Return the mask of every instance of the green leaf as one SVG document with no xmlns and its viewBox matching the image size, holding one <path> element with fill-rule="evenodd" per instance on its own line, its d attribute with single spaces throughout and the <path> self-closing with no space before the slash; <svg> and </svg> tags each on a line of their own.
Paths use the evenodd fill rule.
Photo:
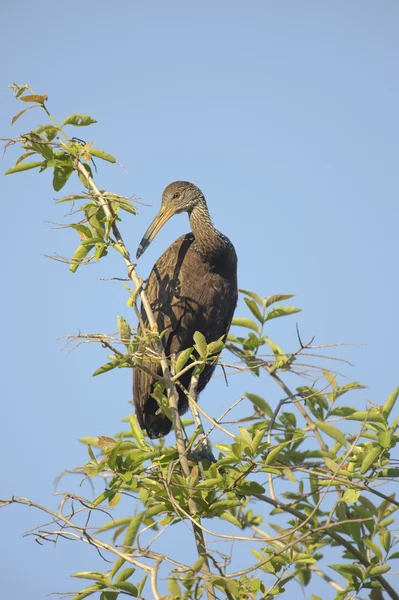
<svg viewBox="0 0 399 600">
<path fill-rule="evenodd" d="M 275 357 L 280 359 L 285 357 L 284 353 L 280 347 L 269 338 L 266 335 L 263 339 L 268 345 L 272 351 L 275 356 Z"/>
<path fill-rule="evenodd" d="M 349 504 L 355 503 L 358 499 L 360 495 L 360 490 L 351 489 L 347 488 L 349 489 L 346 489 L 343 495 L 342 500 Z"/>
<path fill-rule="evenodd" d="M 351 382 L 339 387 L 335 392 L 335 399 L 346 393 L 351 390 L 357 390 L 364 389 L 367 387 L 363 385 L 362 385 L 358 382 Z"/>
<path fill-rule="evenodd" d="M 103 365 L 94 372 L 92 376 L 94 377 L 114 369 L 118 367 L 120 363 L 116 361 L 112 361 Z"/>
<path fill-rule="evenodd" d="M 130 326 L 126 320 L 121 316 L 118 316 L 117 321 L 118 330 L 122 343 L 128 348 L 130 343 L 131 335 L 132 334 Z"/>
<path fill-rule="evenodd" d="M 34 161 L 36 162 L 20 163 L 16 164 L 15 166 L 7 170 L 4 174 L 5 175 L 11 174 L 36 168 L 38 168 L 44 165 L 45 165 L 45 161 Z"/>
<path fill-rule="evenodd" d="M 342 446 L 346 447 L 347 443 L 344 435 L 341 430 L 337 427 L 320 421 L 316 421 L 315 424 L 317 427 L 327 435 L 332 438 L 339 442 Z"/>
<path fill-rule="evenodd" d="M 296 484 L 296 478 L 292 470 L 288 468 L 283 468 L 282 471 L 283 473 L 291 483 Z"/>
<path fill-rule="evenodd" d="M 148 572 L 144 577 L 138 584 L 138 595 L 141 596 L 142 596 L 142 592 L 146 583 L 146 582 L 148 578 Z"/>
<path fill-rule="evenodd" d="M 385 519 L 382 521 L 381 521 L 379 525 L 381 528 L 385 528 L 392 524 L 392 523 L 396 521 L 397 520 L 393 517 L 391 518 Z M 389 533 L 389 531 L 385 531 L 384 533 Z M 397 509 L 395 508 L 394 510 L 396 511 Z"/>
<path fill-rule="evenodd" d="M 316 559 L 310 556 L 303 553 L 297 553 L 299 554 L 294 557 L 294 563 L 311 564 L 315 563 L 316 561 Z"/>
<path fill-rule="evenodd" d="M 195 573 L 199 572 L 203 565 L 206 559 L 204 556 L 201 556 L 200 558 L 195 561 L 191 568 L 194 574 Z"/>
<path fill-rule="evenodd" d="M 104 573 L 98 572 L 80 572 L 76 573 L 71 575 L 71 576 L 76 578 L 80 578 L 84 579 L 93 580 L 103 583 L 106 583 L 106 577 Z"/>
<path fill-rule="evenodd" d="M 207 349 L 207 356 L 211 355 L 218 354 L 222 351 L 224 347 L 224 343 L 223 340 L 224 336 L 222 336 L 217 340 L 208 344 Z"/>
<path fill-rule="evenodd" d="M 121 209 L 131 214 L 136 215 L 137 213 L 137 212 L 134 207 L 127 202 L 125 202 L 119 201 L 118 204 Z"/>
<path fill-rule="evenodd" d="M 301 587 L 305 588 L 309 584 L 312 577 L 312 572 L 308 568 L 302 569 L 301 566 L 301 561 L 294 561 L 299 563 L 299 568 L 297 569 L 296 578 Z M 280 583 L 276 585 L 278 586 L 274 586 L 274 595 L 281 593 L 281 585 Z M 280 557 L 276 560 L 275 558 L 276 562 Z M 268 591 L 271 593 L 271 590 Z M 284 559 L 280 559 L 281 561 Z"/>
<path fill-rule="evenodd" d="M 134 413 L 129 420 L 129 421 L 133 435 L 139 445 L 144 448 L 148 448 L 148 445 L 146 441 L 142 431 L 138 423 L 137 417 Z"/>
<path fill-rule="evenodd" d="M 399 387 L 397 387 L 390 395 L 386 401 L 383 406 L 383 412 L 386 417 L 388 417 L 392 410 L 396 402 L 399 395 Z"/>
<path fill-rule="evenodd" d="M 271 561 L 270 561 L 268 562 L 267 562 L 261 566 L 259 568 L 268 573 L 272 573 L 275 574 L 275 567 Z M 260 561 L 265 561 L 266 555 L 263 553 L 259 551 L 252 549 L 249 551 Z"/>
<path fill-rule="evenodd" d="M 368 510 L 370 514 L 377 515 L 378 511 L 375 505 L 370 499 L 365 496 L 360 496 L 359 500 L 362 505 Z"/>
<path fill-rule="evenodd" d="M 193 334 L 193 338 L 196 344 L 196 349 L 198 352 L 201 358 L 204 359 L 207 357 L 207 344 L 206 340 L 204 336 L 201 332 L 197 331 Z"/>
<path fill-rule="evenodd" d="M 31 152 L 27 152 L 22 155 L 17 159 L 16 164 L 16 165 L 20 163 L 27 158 L 37 153 L 33 151 Z"/>
<path fill-rule="evenodd" d="M 236 598 L 239 592 L 237 583 L 233 580 L 228 580 L 227 578 L 220 576 L 212 576 L 211 582 L 218 588 L 223 590 L 223 591 L 232 593 L 234 598 Z"/>
<path fill-rule="evenodd" d="M 104 247 L 104 243 L 102 239 L 98 237 L 91 237 L 81 241 L 82 245 L 91 245 L 100 244 Z"/>
<path fill-rule="evenodd" d="M 97 122 L 96 120 L 92 119 L 89 115 L 83 114 L 72 114 L 62 123 L 62 127 L 66 125 L 81 126 L 87 126 Z"/>
<path fill-rule="evenodd" d="M 73 596 L 71 600 L 82 600 L 87 597 L 96 592 L 100 591 L 103 587 L 103 585 L 94 584 L 87 587 L 82 590 L 78 593 Z"/>
<path fill-rule="evenodd" d="M 325 397 L 317 388 L 309 386 L 298 386 L 297 389 L 301 396 L 307 400 L 312 406 L 316 403 L 320 405 L 323 408 L 327 410 L 329 405 Z"/>
<path fill-rule="evenodd" d="M 20 117 L 23 114 L 27 111 L 33 108 L 37 108 L 39 106 L 35 105 L 26 108 L 22 110 L 13 117 L 11 122 L 12 126 Z"/>
<path fill-rule="evenodd" d="M 333 564 L 327 565 L 336 571 L 341 575 L 347 579 L 351 579 L 354 576 L 359 577 L 357 578 L 363 579 L 363 572 L 358 566 L 353 564 L 348 563 L 346 564 Z"/>
<path fill-rule="evenodd" d="M 232 323 L 232 325 L 239 326 L 251 329 L 257 332 L 258 332 L 258 327 L 255 322 L 248 318 L 233 318 Z"/>
<path fill-rule="evenodd" d="M 252 439 L 251 435 L 245 427 L 241 427 L 240 425 L 239 430 L 242 439 L 251 449 L 252 445 Z M 239 438 L 235 438 L 238 439 L 239 442 Z"/>
<path fill-rule="evenodd" d="M 70 224 L 70 227 L 78 231 L 86 236 L 86 238 L 90 238 L 92 237 L 92 233 L 90 229 L 88 227 L 81 224 Z"/>
<path fill-rule="evenodd" d="M 88 189 L 90 189 L 90 186 L 86 177 L 81 171 L 78 171 L 78 176 L 83 185 Z M 86 171 L 91 178 L 93 177 L 93 175 L 91 167 L 87 163 L 83 163 L 83 167 L 84 166 Z"/>
<path fill-rule="evenodd" d="M 126 568 L 119 574 L 115 581 L 117 583 L 119 583 L 125 581 L 131 577 L 134 573 L 137 570 L 134 568 Z"/>
<path fill-rule="evenodd" d="M 89 150 L 89 154 L 96 157 L 107 161 L 112 163 L 116 163 L 116 158 L 109 154 L 99 149 L 94 148 L 90 148 Z"/>
<path fill-rule="evenodd" d="M 93 462 L 97 462 L 96 458 L 92 449 L 90 445 L 89 443 L 87 447 L 88 453 L 90 457 Z"/>
<path fill-rule="evenodd" d="M 294 297 L 294 295 L 286 294 L 278 294 L 270 296 L 266 301 L 265 306 L 267 308 L 273 304 L 277 302 L 280 302 Z"/>
<path fill-rule="evenodd" d="M 21 86 L 17 84 L 14 84 L 10 87 L 14 88 L 15 98 L 16 99 L 20 97 L 25 91 L 29 89 L 29 85 L 27 84 Z"/>
<path fill-rule="evenodd" d="M 271 418 L 273 416 L 273 412 L 271 408 L 267 402 L 261 397 L 256 394 L 245 392 L 245 396 L 261 411 Z"/>
<path fill-rule="evenodd" d="M 177 376 L 184 367 L 189 359 L 192 352 L 193 352 L 193 348 L 191 347 L 180 352 L 177 358 L 175 368 L 176 374 Z"/>
<path fill-rule="evenodd" d="M 389 571 L 392 568 L 388 565 L 379 565 L 372 567 L 369 572 L 368 571 L 370 577 L 376 577 L 385 573 Z"/>
<path fill-rule="evenodd" d="M 84 258 L 85 258 L 92 248 L 92 246 L 88 245 L 81 245 L 76 248 L 76 249 L 74 254 L 72 258 L 72 261 L 69 268 L 72 273 L 76 272 L 76 271 L 80 265 Z"/>
<path fill-rule="evenodd" d="M 328 457 L 323 457 L 323 459 L 328 469 L 335 474 L 340 470 L 339 465 L 331 459 Z"/>
<path fill-rule="evenodd" d="M 94 255 L 94 259 L 97 261 L 101 259 L 103 257 L 107 255 L 107 248 L 105 244 L 98 244 L 96 247 L 96 249 Z"/>
<path fill-rule="evenodd" d="M 232 524 L 241 529 L 243 528 L 239 520 L 235 516 L 228 512 L 225 512 L 218 516 L 222 519 Z"/>
<path fill-rule="evenodd" d="M 367 472 L 369 469 L 374 463 L 379 456 L 381 452 L 381 448 L 378 444 L 378 446 L 373 446 L 367 453 L 363 460 L 359 471 L 361 475 Z"/>
<path fill-rule="evenodd" d="M 324 376 L 326 380 L 329 384 L 335 393 L 338 387 L 337 383 L 336 378 L 331 372 L 325 369 L 322 370 Z"/>
<path fill-rule="evenodd" d="M 252 449 L 255 453 L 257 451 L 261 442 L 262 441 L 265 434 L 265 429 L 258 429 L 255 434 L 252 441 Z"/>
<path fill-rule="evenodd" d="M 250 310 L 257 320 L 261 323 L 263 323 L 263 317 L 256 303 L 253 299 L 244 298 L 244 300 Z"/>
<path fill-rule="evenodd" d="M 145 517 L 145 513 L 143 512 L 132 518 L 126 532 L 123 544 L 123 552 L 127 552 L 131 551 L 130 547 L 132 546 L 140 527 L 144 517 Z"/>
<path fill-rule="evenodd" d="M 114 448 L 117 444 L 116 440 L 107 436 L 99 436 L 98 439 L 99 446 L 104 450 L 109 450 Z"/>
<path fill-rule="evenodd" d="M 44 133 L 48 141 L 52 141 L 58 134 L 59 132 L 58 128 L 50 124 L 46 124 L 48 125 L 43 125 L 39 127 L 35 132 L 39 134 Z"/>
<path fill-rule="evenodd" d="M 151 393 L 151 397 L 153 397 L 156 401 L 162 410 L 171 421 L 172 419 L 171 412 L 168 399 L 162 392 L 159 384 L 158 383 L 155 387 L 154 391 Z"/>
<path fill-rule="evenodd" d="M 378 441 L 382 447 L 386 449 L 390 447 L 392 439 L 392 432 L 390 431 L 382 431 L 378 433 Z"/>
<path fill-rule="evenodd" d="M 68 166 L 64 167 L 54 167 L 53 183 L 53 187 L 56 192 L 60 191 L 64 186 L 73 172 L 73 168 Z"/>
<path fill-rule="evenodd" d="M 261 306 L 263 305 L 262 299 L 256 293 L 242 289 L 239 289 L 239 292 L 246 295 L 250 297 Z"/>
<path fill-rule="evenodd" d="M 196 489 L 203 489 L 208 490 L 216 488 L 214 487 L 218 487 L 223 483 L 223 479 L 221 477 L 219 478 L 209 478 L 201 481 L 196 485 Z"/>
<path fill-rule="evenodd" d="M 35 94 L 33 95 L 29 95 L 21 96 L 19 99 L 24 102 L 34 102 L 43 105 L 46 100 L 48 99 L 48 95 L 47 94 L 39 95 Z"/>
<path fill-rule="evenodd" d="M 86 215 L 90 225 L 90 226 L 102 240 L 105 235 L 105 231 L 103 221 L 105 217 L 103 209 L 94 204 L 89 204 L 81 207 Z"/>
<path fill-rule="evenodd" d="M 100 600 L 117 600 L 119 593 L 115 591 L 103 591 L 100 596 Z"/>
<path fill-rule="evenodd" d="M 111 244 L 114 249 L 119 252 L 122 256 L 126 258 L 126 251 L 125 247 L 121 244 L 115 243 L 113 243 Z"/>
<path fill-rule="evenodd" d="M 65 155 L 61 155 L 61 156 L 57 154 L 53 156 L 54 157 L 48 160 L 47 160 L 46 164 L 47 168 L 52 168 L 56 167 L 72 169 L 73 171 L 73 164 L 71 159 Z"/>
<path fill-rule="evenodd" d="M 265 488 L 258 483 L 254 481 L 245 481 L 244 483 L 240 484 L 238 488 L 236 489 L 236 493 L 239 495 L 244 495 L 246 496 L 262 494 L 265 492 Z"/>
<path fill-rule="evenodd" d="M 362 540 L 365 545 L 376 555 L 381 562 L 382 559 L 382 552 L 378 545 L 374 542 L 372 540 L 366 539 L 363 538 Z"/>
<path fill-rule="evenodd" d="M 279 306 L 270 310 L 267 314 L 265 318 L 265 322 L 275 318 L 277 318 L 301 312 L 302 309 L 300 309 L 290 306 Z"/>
<path fill-rule="evenodd" d="M 111 580 L 119 570 L 125 563 L 126 561 L 124 558 L 120 557 L 114 562 L 114 564 L 110 572 L 110 574 Z"/>
<path fill-rule="evenodd" d="M 180 598 L 181 594 L 180 586 L 179 585 L 176 580 L 176 579 L 171 578 L 168 582 L 168 588 L 174 598 Z"/>
<path fill-rule="evenodd" d="M 73 202 L 77 200 L 83 199 L 87 199 L 87 195 L 73 194 L 71 194 L 56 201 L 55 204 L 58 204 L 68 202 Z"/>
<path fill-rule="evenodd" d="M 40 154 L 45 158 L 49 160 L 53 159 L 54 155 L 54 152 L 50 145 L 48 145 L 44 140 L 41 142 L 31 142 L 30 147 L 31 148 L 36 152 Z"/>
<path fill-rule="evenodd" d="M 114 586 L 115 587 L 119 590 L 129 593 L 130 596 L 136 597 L 138 596 L 138 592 L 137 587 L 133 584 L 129 582 L 121 582 L 119 583 L 115 583 Z"/>
<path fill-rule="evenodd" d="M 386 552 L 388 552 L 391 546 L 391 534 L 389 530 L 385 529 L 380 532 L 379 536 L 381 545 Z"/>
<path fill-rule="evenodd" d="M 265 461 L 265 465 L 269 465 L 273 463 L 275 459 L 281 452 L 284 448 L 286 446 L 292 443 L 291 439 L 289 441 L 278 444 L 278 445 L 270 450 L 267 454 Z"/>
<path fill-rule="evenodd" d="M 113 520 L 110 521 L 103 525 L 99 528 L 97 529 L 97 533 L 99 533 L 113 529 L 120 527 L 120 526 L 129 524 L 131 519 L 129 517 L 121 518 Z"/>
<path fill-rule="evenodd" d="M 94 447 L 99 448 L 100 448 L 100 446 L 98 442 L 98 438 L 96 437 L 85 436 L 85 437 L 78 438 L 81 443 L 88 444 Z"/>
<path fill-rule="evenodd" d="M 370 422 L 383 423 L 385 420 L 382 414 L 378 410 L 372 409 L 368 411 L 356 411 L 351 414 L 345 416 L 346 420 L 365 421 Z"/>
</svg>

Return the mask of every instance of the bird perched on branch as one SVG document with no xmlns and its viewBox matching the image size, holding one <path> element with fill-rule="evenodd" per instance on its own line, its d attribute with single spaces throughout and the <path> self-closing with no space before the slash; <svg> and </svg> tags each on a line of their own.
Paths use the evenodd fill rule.
<svg viewBox="0 0 399 600">
<path fill-rule="evenodd" d="M 213 226 L 204 195 L 198 187 L 189 182 L 177 181 L 167 186 L 163 193 L 161 208 L 142 239 L 136 257 L 140 257 L 163 226 L 173 215 L 183 212 L 188 212 L 192 232 L 179 237 L 155 263 L 148 280 L 145 291 L 155 316 L 159 333 L 164 332 L 162 339 L 167 358 L 193 346 L 193 335 L 197 330 L 204 335 L 208 344 L 228 334 L 237 301 L 237 256 L 231 241 Z M 133 391 L 135 408 L 140 426 L 146 429 L 150 438 L 164 437 L 171 430 L 172 424 L 152 396 L 156 380 L 147 372 L 135 367 L 133 377 Z M 216 364 L 207 364 L 199 376 L 197 392 L 201 392 L 209 382 Z M 187 395 L 178 387 L 179 397 L 178 406 L 180 415 L 187 411 L 188 405 Z M 180 377 L 180 383 L 188 390 L 192 373 L 192 368 Z M 150 370 L 156 369 L 161 376 L 161 366 L 144 360 L 143 365 Z M 142 306 L 141 313 L 144 326 L 148 324 L 146 314 Z"/>
</svg>

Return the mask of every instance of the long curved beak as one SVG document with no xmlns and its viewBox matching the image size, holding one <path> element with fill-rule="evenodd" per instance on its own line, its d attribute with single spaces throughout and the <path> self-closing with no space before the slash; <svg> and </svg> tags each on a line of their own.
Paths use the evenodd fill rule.
<svg viewBox="0 0 399 600">
<path fill-rule="evenodd" d="M 140 243 L 136 254 L 136 258 L 139 259 L 142 254 L 143 254 L 157 234 L 161 229 L 166 222 L 176 213 L 175 207 L 168 206 L 170 207 L 161 208 L 154 219 L 151 224 L 148 228 Z"/>
</svg>

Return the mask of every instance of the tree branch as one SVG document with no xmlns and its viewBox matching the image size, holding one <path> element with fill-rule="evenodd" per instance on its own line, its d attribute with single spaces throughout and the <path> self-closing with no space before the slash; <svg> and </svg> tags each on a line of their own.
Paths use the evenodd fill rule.
<svg viewBox="0 0 399 600">
<path fill-rule="evenodd" d="M 121 234 L 115 220 L 113 212 L 107 200 L 102 194 L 87 170 L 80 160 L 75 160 L 75 167 L 85 178 L 89 186 L 96 194 L 95 202 L 102 207 L 106 216 L 110 219 L 112 232 L 115 239 L 122 252 L 123 257 L 128 270 L 128 276 L 139 290 L 140 296 L 151 330 L 159 335 L 156 321 L 152 309 L 145 292 L 142 288 L 142 282 L 135 270 L 135 265 L 132 261 Z M 170 407 L 180 464 L 185 478 L 191 475 L 187 457 L 182 427 L 178 410 L 178 394 L 172 379 L 168 363 L 161 340 L 158 338 L 157 343 L 162 371 Z M 193 529 L 198 555 L 204 558 L 204 563 L 201 569 L 204 577 L 204 584 L 208 600 L 216 599 L 213 586 L 209 578 L 210 570 L 207 551 L 203 534 L 197 524 L 193 521 Z M 195 502 L 190 498 L 189 503 L 190 511 L 194 518 L 198 511 Z"/>
</svg>

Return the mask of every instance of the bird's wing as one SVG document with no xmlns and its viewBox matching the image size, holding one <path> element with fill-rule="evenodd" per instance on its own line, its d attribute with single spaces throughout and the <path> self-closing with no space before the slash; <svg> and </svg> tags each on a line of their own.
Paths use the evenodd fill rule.
<svg viewBox="0 0 399 600">
<path fill-rule="evenodd" d="M 237 286 L 235 273 L 231 278 L 221 276 L 202 260 L 193 245 L 194 238 L 191 232 L 175 241 L 156 262 L 150 275 L 145 290 L 157 323 L 158 330 L 162 335 L 163 343 L 167 357 L 175 355 L 193 345 L 193 336 L 196 331 L 202 332 L 209 344 L 227 333 L 230 326 L 237 300 Z M 134 369 L 134 399 L 136 410 L 141 426 L 145 424 L 144 411 L 148 414 L 158 407 L 151 397 L 154 383 L 154 377 L 140 369 Z M 209 380 L 214 369 L 214 365 L 207 365 L 201 375 L 198 390 L 201 391 Z M 143 361 L 143 366 L 161 375 L 160 364 Z M 179 382 L 186 387 L 190 384 L 191 373 L 187 372 Z M 179 406 L 184 412 L 187 402 L 186 398 L 182 392 Z M 147 317 L 142 307 L 143 324 L 147 326 Z"/>
<path fill-rule="evenodd" d="M 191 329 L 189 325 L 190 317 L 186 308 L 186 300 L 181 294 L 181 269 L 185 256 L 195 238 L 191 233 L 177 239 L 156 262 L 150 274 L 145 289 L 146 294 L 154 314 L 159 332 L 164 332 L 163 342 L 167 356 L 177 348 L 181 350 L 191 345 L 188 341 Z M 137 367 L 133 374 L 133 394 L 137 417 L 141 426 L 145 427 L 144 416 L 144 407 L 149 400 L 153 390 L 154 380 L 152 376 Z M 161 375 L 161 369 L 159 364 L 144 360 L 142 365 L 153 372 Z M 148 327 L 148 320 L 143 306 L 141 312 L 144 327 Z"/>
</svg>

